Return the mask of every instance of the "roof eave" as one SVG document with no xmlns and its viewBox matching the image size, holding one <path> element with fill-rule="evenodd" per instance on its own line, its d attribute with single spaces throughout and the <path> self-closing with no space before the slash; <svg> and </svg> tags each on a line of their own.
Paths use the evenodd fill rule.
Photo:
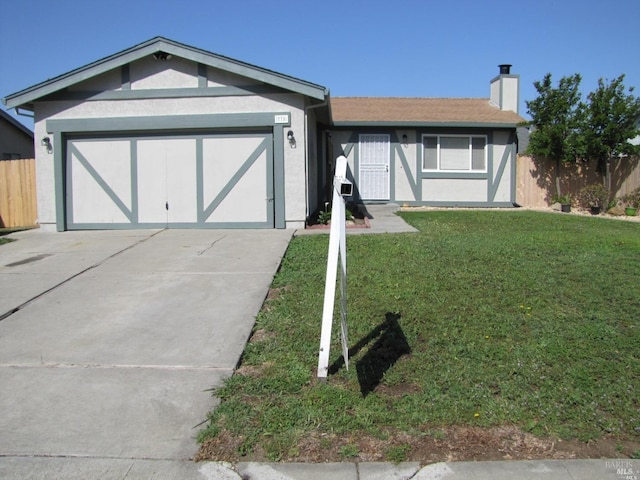
<svg viewBox="0 0 640 480">
<path fill-rule="evenodd" d="M 147 56 L 159 52 L 163 52 L 227 71 L 319 100 L 324 100 L 328 92 L 326 88 L 318 85 L 219 55 L 192 47 L 161 37 L 157 37 L 148 41 L 66 73 L 5 97 L 1 100 L 9 108 L 21 107 L 32 110 L 34 101 L 45 96 Z"/>
<path fill-rule="evenodd" d="M 425 121 L 333 121 L 333 126 L 338 127 L 383 127 L 410 128 L 439 127 L 472 128 L 494 128 L 513 129 L 517 127 L 518 123 L 490 122 L 469 122 L 463 121 L 459 122 L 445 121 L 447 122 Z"/>
</svg>

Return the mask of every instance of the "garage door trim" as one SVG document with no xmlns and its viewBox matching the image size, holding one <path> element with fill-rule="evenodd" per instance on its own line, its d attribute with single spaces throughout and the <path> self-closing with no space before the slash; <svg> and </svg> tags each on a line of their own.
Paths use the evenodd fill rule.
<svg viewBox="0 0 640 480">
<path fill-rule="evenodd" d="M 252 128 L 269 127 L 273 135 L 273 198 L 274 224 L 275 228 L 285 228 L 284 161 L 284 129 L 290 126 L 291 112 L 259 112 L 243 114 L 181 115 L 171 116 L 70 119 L 47 120 L 46 124 L 47 132 L 53 136 L 54 144 L 53 154 L 56 204 L 56 227 L 59 232 L 68 229 L 68 222 L 66 210 L 66 140 L 68 136 L 96 133 L 114 135 L 141 134 L 150 132 L 164 134 L 194 133 L 198 130 L 207 130 L 209 134 L 216 129 Z M 200 224 L 185 224 L 184 228 L 203 228 Z M 225 228 L 235 225 L 216 224 L 215 227 Z M 121 224 L 120 228 L 132 228 L 132 224 Z M 118 224 L 113 224 L 110 228 L 118 228 Z M 153 225 L 145 224 L 144 227 L 153 228 Z M 159 228 L 166 226 L 158 224 Z M 283 122 L 284 117 L 287 121 Z"/>
</svg>

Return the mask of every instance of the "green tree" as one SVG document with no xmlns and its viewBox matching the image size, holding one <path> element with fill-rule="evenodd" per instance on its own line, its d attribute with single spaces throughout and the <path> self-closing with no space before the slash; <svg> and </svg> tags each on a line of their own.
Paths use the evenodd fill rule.
<svg viewBox="0 0 640 480">
<path fill-rule="evenodd" d="M 532 119 L 528 124 L 533 127 L 529 140 L 528 153 L 534 155 L 548 158 L 556 161 L 556 192 L 559 197 L 561 193 L 558 175 L 561 163 L 572 163 L 582 156 L 584 149 L 584 143 L 582 135 L 582 126 L 584 115 L 581 99 L 580 86 L 581 78 L 579 74 L 561 78 L 557 87 L 553 87 L 551 74 L 547 73 L 542 81 L 533 82 L 538 95 L 533 101 L 526 101 L 528 112 Z"/>
<path fill-rule="evenodd" d="M 607 84 L 603 79 L 599 79 L 598 87 L 595 91 L 588 94 L 588 103 L 584 105 L 585 123 L 584 135 L 585 153 L 586 158 L 596 160 L 598 172 L 604 174 L 604 183 L 608 190 L 611 190 L 610 162 L 612 157 L 618 157 L 638 153 L 638 147 L 628 142 L 639 133 L 638 124 L 640 117 L 640 99 L 633 96 L 633 86 L 625 90 L 624 81 L 624 75 L 621 75 Z"/>
</svg>

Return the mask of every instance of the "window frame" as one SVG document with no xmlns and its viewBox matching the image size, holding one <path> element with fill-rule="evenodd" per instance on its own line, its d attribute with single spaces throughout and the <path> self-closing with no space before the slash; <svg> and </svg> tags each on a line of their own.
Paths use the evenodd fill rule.
<svg viewBox="0 0 640 480">
<path fill-rule="evenodd" d="M 452 173 L 463 174 L 488 173 L 488 135 L 484 134 L 432 134 L 426 133 L 421 136 L 422 159 L 421 166 L 423 172 L 434 173 Z M 469 147 L 468 169 L 441 169 L 441 137 L 456 138 L 467 138 Z M 480 138 L 484 140 L 484 169 L 473 169 L 473 138 Z M 425 138 L 436 138 L 436 169 L 425 168 Z"/>
</svg>

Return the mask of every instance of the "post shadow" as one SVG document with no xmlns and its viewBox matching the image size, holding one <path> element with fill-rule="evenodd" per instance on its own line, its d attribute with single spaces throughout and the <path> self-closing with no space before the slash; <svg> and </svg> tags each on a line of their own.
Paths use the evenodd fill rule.
<svg viewBox="0 0 640 480">
<path fill-rule="evenodd" d="M 364 355 L 356 364 L 356 369 L 362 395 L 365 397 L 379 385 L 384 375 L 402 356 L 412 351 L 398 321 L 402 316 L 397 313 L 386 312 L 385 320 L 376 327 L 367 335 L 357 342 L 349 351 L 349 357 L 355 356 L 364 348 L 373 342 Z M 335 374 L 345 363 L 344 357 L 340 356 L 328 369 L 328 374 Z"/>
</svg>

